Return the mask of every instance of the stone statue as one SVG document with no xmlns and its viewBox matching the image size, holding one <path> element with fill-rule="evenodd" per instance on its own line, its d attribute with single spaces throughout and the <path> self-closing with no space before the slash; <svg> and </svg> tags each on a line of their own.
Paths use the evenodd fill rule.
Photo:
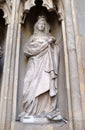
<svg viewBox="0 0 85 130">
<path fill-rule="evenodd" d="M 45 118 L 48 120 L 57 121 L 61 121 L 62 119 L 62 117 L 58 109 L 58 102 L 57 104 L 58 96 L 57 98 L 58 90 L 57 92 L 58 84 L 58 79 L 59 61 L 59 49 L 57 43 L 56 45 L 56 40 L 54 36 L 53 36 L 49 33 L 50 27 L 47 22 L 45 17 L 43 16 L 39 16 L 38 20 L 35 25 L 34 28 L 34 33 L 27 42 L 24 47 L 24 53 L 28 58 L 27 70 L 25 76 L 24 80 L 23 97 L 23 108 L 24 112 L 20 115 L 23 122 L 23 119 L 36 118 Z"/>
</svg>

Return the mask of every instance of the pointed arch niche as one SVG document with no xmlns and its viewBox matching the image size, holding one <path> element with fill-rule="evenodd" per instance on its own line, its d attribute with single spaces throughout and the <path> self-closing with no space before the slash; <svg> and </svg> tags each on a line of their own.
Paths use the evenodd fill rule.
<svg viewBox="0 0 85 130">
<path fill-rule="evenodd" d="M 38 16 L 43 14 L 44 15 L 47 17 L 47 20 L 51 27 L 51 34 L 56 37 L 57 42 L 60 49 L 60 57 L 59 74 L 59 87 L 58 89 L 59 93 L 58 98 L 59 96 L 59 108 L 64 118 L 65 117 L 68 121 L 68 114 L 67 97 L 66 80 L 65 68 L 64 51 L 64 47 L 63 40 L 62 29 L 63 11 L 63 6 L 62 1 L 56 1 L 53 3 L 49 1 L 49 2 L 47 1 L 46 3 L 40 0 L 36 0 L 35 2 L 33 1 L 34 0 L 30 1 L 29 0 L 25 2 L 24 7 L 24 14 L 22 19 L 21 36 L 20 54 L 19 67 L 19 76 L 18 91 L 17 96 L 18 94 L 17 105 L 17 109 L 16 120 L 18 119 L 18 115 L 22 112 L 22 100 L 23 84 L 25 73 L 26 72 L 27 60 L 25 56 L 24 57 L 23 48 L 24 44 L 27 42 L 28 38 L 32 35 L 33 31 L 34 24 Z"/>
</svg>

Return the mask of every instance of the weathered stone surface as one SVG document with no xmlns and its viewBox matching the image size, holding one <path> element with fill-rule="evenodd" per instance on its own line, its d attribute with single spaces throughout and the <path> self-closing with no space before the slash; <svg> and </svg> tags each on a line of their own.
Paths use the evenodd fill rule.
<svg viewBox="0 0 85 130">
<path fill-rule="evenodd" d="M 14 129 L 11 130 L 24 130 L 22 129 L 26 130 L 30 129 L 28 130 L 69 130 L 69 124 L 64 125 L 62 124 L 63 125 L 57 124 L 59 125 L 54 124 L 50 124 L 38 125 L 31 124 L 27 125 L 29 124 L 16 123 L 11 125 L 14 125 Z"/>
<path fill-rule="evenodd" d="M 79 35 L 85 36 L 85 12 L 84 14 L 85 10 L 85 1 L 83 0 L 79 1 L 81 0 L 74 0 L 74 4 L 76 16 L 76 22 Z"/>
<path fill-rule="evenodd" d="M 27 4 L 27 8 L 25 8 L 26 6 L 27 0 L 0 0 L 0 7 L 4 12 L 4 17 L 7 24 L 7 29 L 6 40 L 3 41 L 0 45 L 5 43 L 5 55 L 4 64 L 3 77 L 4 78 L 0 77 L 2 85 L 1 97 L 0 106 L 0 130 L 55 130 L 84 130 L 85 128 L 83 122 L 84 121 L 85 123 L 85 80 L 84 82 L 85 76 L 85 22 L 85 1 L 83 0 L 55 0 L 39 1 L 41 2 L 43 1 L 43 5 L 45 13 L 48 15 L 50 22 L 51 28 L 51 32 L 53 36 L 58 37 L 58 39 L 57 43 L 61 43 L 59 44 L 60 50 L 60 59 L 59 82 L 59 101 L 58 106 L 59 104 L 59 109 L 63 116 L 64 117 L 68 120 L 67 124 L 63 125 L 57 123 L 53 124 L 47 124 L 43 121 L 41 121 L 45 123 L 41 124 L 37 124 L 37 125 L 30 123 L 29 124 L 17 122 L 16 120 L 19 114 L 22 110 L 22 101 L 23 81 L 25 73 L 26 70 L 25 70 L 27 63 L 26 59 L 24 58 L 23 49 L 24 44 L 33 32 L 33 24 L 30 23 L 31 21 L 34 22 L 38 12 L 41 10 L 41 8 L 37 4 L 37 9 L 39 9 L 39 11 L 36 11 L 34 7 L 32 8 L 32 6 L 35 6 L 35 2 L 33 0 L 29 0 L 28 3 L 30 2 L 34 4 L 30 5 L 31 9 L 32 9 L 34 9 L 28 12 L 30 13 L 28 14 L 24 14 L 26 10 L 24 9 L 29 9 L 29 4 Z M 51 9 L 55 10 L 54 4 L 52 2 L 56 3 L 55 6 L 58 3 L 59 6 L 56 6 L 57 11 L 57 15 L 56 15 L 56 11 L 50 13 L 49 14 L 47 10 Z M 24 19 L 25 16 L 27 21 L 23 20 L 24 24 L 22 25 L 21 26 L 22 18 Z M 54 19 L 51 20 L 51 15 L 55 17 L 56 16 L 56 20 L 54 22 Z M 58 23 L 57 18 L 60 18 L 60 22 L 62 20 L 64 21 L 62 23 Z M 62 15 L 65 11 L 65 19 L 63 19 L 63 15 Z M 62 34 L 60 33 L 61 27 L 62 25 Z M 30 14 L 33 10 L 35 10 L 34 11 L 32 15 Z M 63 42 L 62 40 L 62 36 L 63 35 Z M 63 6 L 61 5 L 64 5 L 64 9 Z M 59 15 L 60 17 L 57 16 Z"/>
</svg>

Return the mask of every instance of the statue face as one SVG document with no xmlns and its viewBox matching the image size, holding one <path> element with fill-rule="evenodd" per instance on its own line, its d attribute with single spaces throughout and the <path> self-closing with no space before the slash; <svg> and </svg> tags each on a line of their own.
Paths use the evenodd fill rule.
<svg viewBox="0 0 85 130">
<path fill-rule="evenodd" d="M 45 29 L 45 21 L 39 21 L 38 24 L 38 28 L 40 31 L 44 31 Z"/>
</svg>

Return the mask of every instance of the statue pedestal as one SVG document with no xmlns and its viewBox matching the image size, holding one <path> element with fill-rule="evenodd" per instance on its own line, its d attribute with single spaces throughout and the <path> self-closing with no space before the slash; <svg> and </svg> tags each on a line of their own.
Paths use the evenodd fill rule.
<svg viewBox="0 0 85 130">
<path fill-rule="evenodd" d="M 41 124 L 37 123 L 39 124 L 29 123 L 23 123 L 16 121 L 18 122 L 13 123 L 15 122 L 12 122 L 13 129 L 11 130 L 69 130 L 69 123 L 65 124 L 61 123 L 55 123 L 49 124 L 45 124 L 39 123 Z M 47 121 L 43 119 L 43 122 Z"/>
<path fill-rule="evenodd" d="M 23 123 L 28 124 L 53 124 L 51 123 L 56 124 L 57 123 L 59 125 L 64 125 L 65 124 L 64 120 L 60 120 L 58 119 L 57 121 L 49 120 L 46 118 L 45 117 L 43 118 L 40 117 L 36 118 L 32 116 L 33 117 L 26 118 L 22 118 L 19 120 Z"/>
</svg>

